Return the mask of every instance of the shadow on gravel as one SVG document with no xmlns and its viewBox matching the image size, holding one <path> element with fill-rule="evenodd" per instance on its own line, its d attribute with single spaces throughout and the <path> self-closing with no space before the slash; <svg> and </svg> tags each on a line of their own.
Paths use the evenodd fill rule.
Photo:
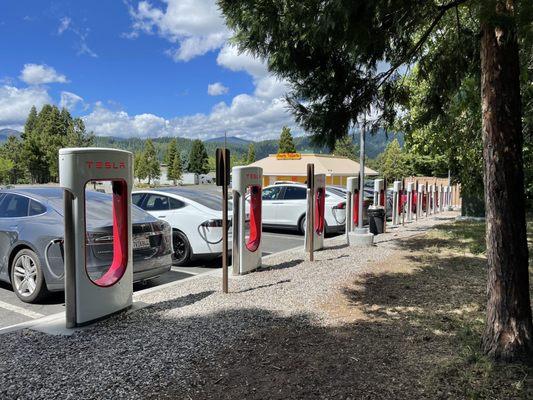
<svg viewBox="0 0 533 400">
<path fill-rule="evenodd" d="M 270 287 L 275 286 L 282 284 L 291 282 L 290 278 L 285 280 L 282 280 L 275 283 L 261 285 L 256 287 L 249 288 L 234 292 L 237 293 L 244 293 L 256 290 Z"/>
<path fill-rule="evenodd" d="M 279 270 L 296 267 L 297 266 L 303 263 L 305 261 L 302 259 L 295 259 L 297 260 L 293 260 L 275 265 L 269 266 L 264 266 L 255 272 L 262 272 L 274 270 Z"/>
<path fill-rule="evenodd" d="M 191 294 L 174 299 L 153 304 L 149 306 L 150 309 L 155 310 L 161 311 L 180 308 L 191 305 L 204 299 L 210 296 L 216 292 L 214 291 L 206 291 L 198 293 Z"/>
</svg>

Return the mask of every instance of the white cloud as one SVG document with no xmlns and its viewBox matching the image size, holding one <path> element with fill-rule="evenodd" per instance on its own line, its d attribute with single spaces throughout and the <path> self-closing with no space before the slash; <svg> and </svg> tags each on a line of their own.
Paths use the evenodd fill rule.
<svg viewBox="0 0 533 400">
<path fill-rule="evenodd" d="M 268 75 L 268 70 L 265 61 L 255 57 L 246 52 L 240 54 L 236 47 L 230 44 L 225 44 L 223 48 L 220 51 L 217 57 L 217 64 L 233 71 L 244 71 L 256 78 L 263 77 Z"/>
<path fill-rule="evenodd" d="M 83 103 L 83 98 L 71 92 L 66 91 L 62 91 L 60 97 L 60 101 L 59 106 L 62 108 L 66 108 L 70 110 L 74 109 L 78 103 Z"/>
<path fill-rule="evenodd" d="M 11 86 L 6 85 L 0 88 L 0 127 L 11 127 L 19 130 L 24 124 L 32 105 L 39 109 L 45 104 L 53 102 L 45 89 L 41 87 L 32 87 L 21 89 Z"/>
<path fill-rule="evenodd" d="M 267 65 L 265 61 L 255 57 L 248 53 L 240 53 L 236 47 L 227 43 L 221 50 L 217 58 L 217 64 L 233 71 L 242 71 L 246 72 L 253 77 L 255 88 L 254 95 L 258 97 L 271 99 L 283 96 L 290 88 L 287 82 L 276 77 L 268 72 Z"/>
<path fill-rule="evenodd" d="M 136 33 L 140 31 L 150 34 L 156 34 L 180 46 L 167 52 L 176 61 L 186 61 L 222 47 L 230 35 L 223 18 L 214 0 L 162 0 L 167 6 L 159 8 L 146 1 L 139 2 L 136 8 L 130 7 L 130 14 L 133 20 L 133 32 L 126 37 L 136 37 Z"/>
<path fill-rule="evenodd" d="M 35 85 L 51 83 L 64 83 L 68 82 L 66 76 L 58 73 L 56 71 L 54 68 L 43 64 L 42 65 L 29 63 L 30 64 L 25 64 L 23 69 L 19 77 L 21 80 L 30 85 Z"/>
<path fill-rule="evenodd" d="M 58 35 L 60 35 L 66 31 L 69 28 L 72 21 L 71 18 L 67 17 L 64 17 L 60 19 L 60 24 L 58 28 Z"/>
<path fill-rule="evenodd" d="M 219 96 L 228 93 L 229 89 L 229 88 L 225 86 L 221 83 L 219 82 L 215 82 L 217 83 L 210 84 L 208 85 L 208 89 L 207 91 L 210 96 Z"/>
<path fill-rule="evenodd" d="M 102 103 L 98 103 L 93 111 L 83 118 L 89 131 L 93 131 L 98 135 L 125 137 L 135 136 L 142 137 L 155 137 L 174 136 L 205 139 L 222 136 L 225 131 L 232 136 L 236 136 L 256 140 L 278 137 L 282 126 L 287 125 L 298 131 L 283 99 L 261 99 L 244 93 L 235 97 L 229 105 L 224 102 L 216 104 L 208 115 L 200 113 L 192 115 L 170 119 L 166 119 L 152 114 L 130 115 L 124 111 L 113 111 L 106 108 Z"/>
</svg>

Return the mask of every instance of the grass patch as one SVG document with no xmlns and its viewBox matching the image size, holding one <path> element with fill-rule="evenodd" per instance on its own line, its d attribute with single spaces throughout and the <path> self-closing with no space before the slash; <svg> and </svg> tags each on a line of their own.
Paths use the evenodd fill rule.
<svg viewBox="0 0 533 400">
<path fill-rule="evenodd" d="M 484 327 L 485 305 L 485 296 L 477 302 L 478 307 L 472 312 L 459 315 L 447 315 L 454 320 L 448 326 L 452 326 L 451 345 L 456 347 L 456 353 L 450 360 L 437 366 L 426 380 L 427 390 L 437 397 L 479 399 L 533 399 L 533 366 L 519 363 L 511 364 L 494 363 L 481 351 L 481 340 Z M 436 257 L 449 258 L 451 254 L 466 256 L 461 262 L 472 277 L 479 277 L 485 282 L 486 268 L 476 261 L 482 258 L 486 250 L 485 237 L 485 227 L 484 222 L 462 221 L 449 225 L 439 226 L 427 235 L 428 239 L 440 242 Z M 531 263 L 533 251 L 533 214 L 528 214 L 528 239 L 530 262 L 530 284 L 533 293 L 533 269 Z M 427 322 L 435 327 L 439 327 L 441 318 L 433 318 Z M 451 267 L 448 273 L 454 273 Z"/>
</svg>

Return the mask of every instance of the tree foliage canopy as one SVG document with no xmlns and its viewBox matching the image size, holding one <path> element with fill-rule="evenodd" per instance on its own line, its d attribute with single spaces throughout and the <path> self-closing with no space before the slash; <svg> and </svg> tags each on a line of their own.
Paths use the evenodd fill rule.
<svg viewBox="0 0 533 400">
<path fill-rule="evenodd" d="M 349 158 L 350 159 L 356 161 L 358 160 L 358 148 L 354 145 L 353 140 L 351 135 L 346 135 L 336 141 L 333 151 L 333 154 L 336 156 Z"/>
<path fill-rule="evenodd" d="M 279 141 L 278 154 L 283 153 L 296 153 L 296 148 L 294 144 L 293 137 L 292 137 L 290 128 L 284 126 L 281 132 Z"/>
<path fill-rule="evenodd" d="M 58 150 L 63 147 L 84 147 L 93 144 L 93 134 L 87 134 L 83 120 L 79 118 L 73 118 L 67 109 L 60 110 L 57 106 L 46 104 L 38 114 L 36 108 L 32 107 L 26 122 L 20 146 L 22 157 L 20 152 L 10 155 L 9 159 L 13 162 L 15 173 L 12 177 L 13 182 L 20 179 L 19 173 L 23 170 L 28 170 L 32 182 L 39 183 L 45 183 L 58 180 L 59 175 L 58 168 Z M 20 147 L 16 140 L 11 140 L 3 147 L 7 157 L 7 145 L 11 151 Z"/>
<path fill-rule="evenodd" d="M 198 139 L 193 142 L 190 152 L 187 170 L 194 173 L 201 174 L 205 174 L 209 172 L 209 160 L 207 152 L 203 143 L 201 140 Z"/>
</svg>

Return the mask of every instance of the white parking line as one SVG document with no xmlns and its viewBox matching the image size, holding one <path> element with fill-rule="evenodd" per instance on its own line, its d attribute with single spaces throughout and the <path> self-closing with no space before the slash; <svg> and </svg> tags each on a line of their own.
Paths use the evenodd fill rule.
<svg viewBox="0 0 533 400">
<path fill-rule="evenodd" d="M 192 272 L 186 269 L 187 268 L 182 269 L 177 267 L 172 266 L 170 271 L 177 272 L 193 275 L 198 275 L 202 273 L 203 272 Z"/>
<path fill-rule="evenodd" d="M 0 308 L 2 308 L 34 319 L 36 318 L 40 318 L 46 316 L 43 314 L 39 313 L 29 310 L 23 308 L 12 304 L 0 301 Z"/>
</svg>

